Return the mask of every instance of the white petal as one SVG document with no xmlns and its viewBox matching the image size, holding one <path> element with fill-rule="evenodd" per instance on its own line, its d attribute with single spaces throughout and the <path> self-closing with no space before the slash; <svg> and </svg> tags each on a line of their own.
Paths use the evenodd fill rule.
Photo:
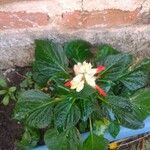
<svg viewBox="0 0 150 150">
<path fill-rule="evenodd" d="M 79 74 L 78 69 L 79 71 L 77 64 L 76 66 L 75 64 L 73 69 L 76 75 Z"/>
<path fill-rule="evenodd" d="M 84 61 L 83 63 L 84 71 L 85 73 L 89 71 L 92 67 L 91 63 L 88 63 Z"/>
<path fill-rule="evenodd" d="M 93 87 L 97 86 L 96 85 L 95 80 L 97 79 L 93 76 L 91 76 L 87 74 L 86 73 L 85 77 L 87 84 Z"/>
<path fill-rule="evenodd" d="M 83 63 L 83 65 L 84 67 L 87 63 L 85 60 Z"/>
<path fill-rule="evenodd" d="M 73 81 L 72 79 L 71 84 L 71 89 L 76 89 L 78 85 L 78 83 Z"/>
<path fill-rule="evenodd" d="M 76 64 L 79 66 L 83 65 L 79 62 Z"/>
<path fill-rule="evenodd" d="M 79 63 L 76 64 L 78 65 L 74 65 L 74 71 L 76 75 L 84 73 L 84 68 L 83 64 Z"/>
<path fill-rule="evenodd" d="M 73 67 L 75 74 L 76 75 L 77 75 L 81 73 L 81 69 L 79 69 L 83 66 L 82 65 L 81 63 L 76 64 L 78 65 L 74 65 L 74 69 Z"/>
<path fill-rule="evenodd" d="M 73 79 L 73 81 L 79 83 L 83 78 L 83 74 L 80 74 L 76 75 Z"/>
<path fill-rule="evenodd" d="M 73 78 L 71 82 L 71 89 L 76 89 L 77 88 L 79 83 L 83 80 L 83 74 L 79 74 Z"/>
<path fill-rule="evenodd" d="M 96 70 L 98 69 L 91 69 L 86 73 L 90 75 L 90 76 L 94 76 L 96 74 Z"/>
<path fill-rule="evenodd" d="M 78 85 L 76 89 L 77 92 L 80 92 L 84 87 L 84 80 L 82 80 Z"/>
</svg>

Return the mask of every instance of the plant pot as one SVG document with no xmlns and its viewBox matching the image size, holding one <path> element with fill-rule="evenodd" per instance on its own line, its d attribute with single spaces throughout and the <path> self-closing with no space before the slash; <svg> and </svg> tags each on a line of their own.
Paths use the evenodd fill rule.
<svg viewBox="0 0 150 150">
<path fill-rule="evenodd" d="M 110 134 L 106 133 L 105 135 L 105 138 L 109 140 L 110 142 L 120 140 L 128 137 L 135 136 L 148 132 L 150 132 L 150 116 L 146 118 L 144 122 L 145 123 L 145 127 L 141 129 L 133 130 L 128 128 L 122 127 L 121 128 L 119 133 L 116 138 L 113 138 Z M 40 146 L 33 149 L 34 150 L 47 150 L 49 149 L 45 146 Z M 82 136 L 83 140 L 86 139 L 89 133 L 88 131 L 87 133 L 83 133 Z"/>
</svg>

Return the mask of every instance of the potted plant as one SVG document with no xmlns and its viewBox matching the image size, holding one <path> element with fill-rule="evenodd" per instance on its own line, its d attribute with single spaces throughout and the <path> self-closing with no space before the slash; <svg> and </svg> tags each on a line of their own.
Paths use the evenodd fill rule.
<svg viewBox="0 0 150 150">
<path fill-rule="evenodd" d="M 45 129 L 44 142 L 50 150 L 76 150 L 80 149 L 85 150 L 106 150 L 108 146 L 108 141 L 104 136 L 105 132 L 109 133 L 115 138 L 118 134 L 121 126 L 133 129 L 144 128 L 144 120 L 150 113 L 150 89 L 146 87 L 148 80 L 148 76 L 150 69 L 150 59 L 147 58 L 140 61 L 134 61 L 132 54 L 122 53 L 108 45 L 92 45 L 88 42 L 81 40 L 74 40 L 61 45 L 47 40 L 35 40 L 35 60 L 33 63 L 33 78 L 36 84 L 36 88 L 23 91 L 19 96 L 15 110 L 15 118 L 24 124 L 26 129 L 22 139 L 19 145 L 24 147 L 33 146 L 37 144 L 39 137 L 38 129 Z M 80 133 L 89 132 L 88 137 L 83 141 Z"/>
</svg>

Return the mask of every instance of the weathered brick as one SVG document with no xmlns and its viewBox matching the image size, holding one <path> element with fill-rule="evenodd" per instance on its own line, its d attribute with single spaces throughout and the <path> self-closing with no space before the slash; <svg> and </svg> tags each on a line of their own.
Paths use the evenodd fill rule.
<svg viewBox="0 0 150 150">
<path fill-rule="evenodd" d="M 135 9 L 140 8 L 142 4 L 145 0 L 92 0 L 94 1 L 90 0 L 83 0 L 83 9 L 86 10 L 90 11 L 97 10 L 113 9 L 119 9 L 129 11 L 134 11 Z"/>
<path fill-rule="evenodd" d="M 108 9 L 110 10 L 98 11 L 93 11 L 89 12 L 87 11 L 82 12 L 80 11 L 76 11 L 72 13 L 67 13 L 63 14 L 62 20 L 58 23 L 62 25 L 63 25 L 67 28 L 82 28 L 96 26 L 108 27 L 121 26 L 127 25 L 135 23 L 138 17 L 139 10 L 131 11 L 125 11 L 114 9 Z"/>
<path fill-rule="evenodd" d="M 6 29 L 14 29 L 14 28 L 16 29 L 32 27 L 44 26 L 48 24 L 49 22 L 49 18 L 47 14 L 45 13 L 34 13 L 18 12 L 0 12 L 0 28 L 1 30 Z"/>
<path fill-rule="evenodd" d="M 0 4 L 3 4 L 15 2 L 20 2 L 20 0 L 5 0 L 0 0 Z M 21 0 L 22 1 L 32 1 L 30 0 Z"/>
<path fill-rule="evenodd" d="M 13 2 L 18 1 L 16 0 L 0 0 L 0 4 L 3 4 Z"/>
<path fill-rule="evenodd" d="M 64 9 L 62 10 L 68 11 L 81 10 L 82 2 L 82 0 L 56 0 L 58 1 L 58 5 L 62 6 L 60 7 Z"/>
<path fill-rule="evenodd" d="M 4 3 L 0 0 L 0 11 L 9 11 L 14 12 L 25 11 L 30 13 L 31 12 L 37 12 L 48 13 L 49 16 L 61 15 L 62 13 L 67 12 L 72 12 L 76 10 L 82 10 L 81 6 L 82 6 L 81 0 L 49 0 L 26 0 L 28 1 L 21 0 L 17 0 L 13 2 L 15 3 Z M 3 5 L 1 5 L 1 3 L 5 4 Z M 14 0 L 9 0 L 12 1 Z"/>
</svg>

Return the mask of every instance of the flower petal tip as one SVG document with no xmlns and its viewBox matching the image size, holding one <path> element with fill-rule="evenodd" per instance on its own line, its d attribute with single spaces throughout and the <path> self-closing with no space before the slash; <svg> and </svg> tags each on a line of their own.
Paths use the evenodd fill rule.
<svg viewBox="0 0 150 150">
<path fill-rule="evenodd" d="M 107 93 L 101 88 L 97 85 L 95 86 L 97 87 L 95 87 L 97 91 L 98 91 L 101 96 L 106 97 L 107 95 Z"/>
<path fill-rule="evenodd" d="M 64 83 L 65 88 L 66 87 L 70 87 L 71 85 L 71 81 L 67 81 L 69 82 Z"/>
<path fill-rule="evenodd" d="M 97 69 L 96 72 L 98 73 L 105 70 L 105 66 L 99 66 L 95 69 Z"/>
</svg>

